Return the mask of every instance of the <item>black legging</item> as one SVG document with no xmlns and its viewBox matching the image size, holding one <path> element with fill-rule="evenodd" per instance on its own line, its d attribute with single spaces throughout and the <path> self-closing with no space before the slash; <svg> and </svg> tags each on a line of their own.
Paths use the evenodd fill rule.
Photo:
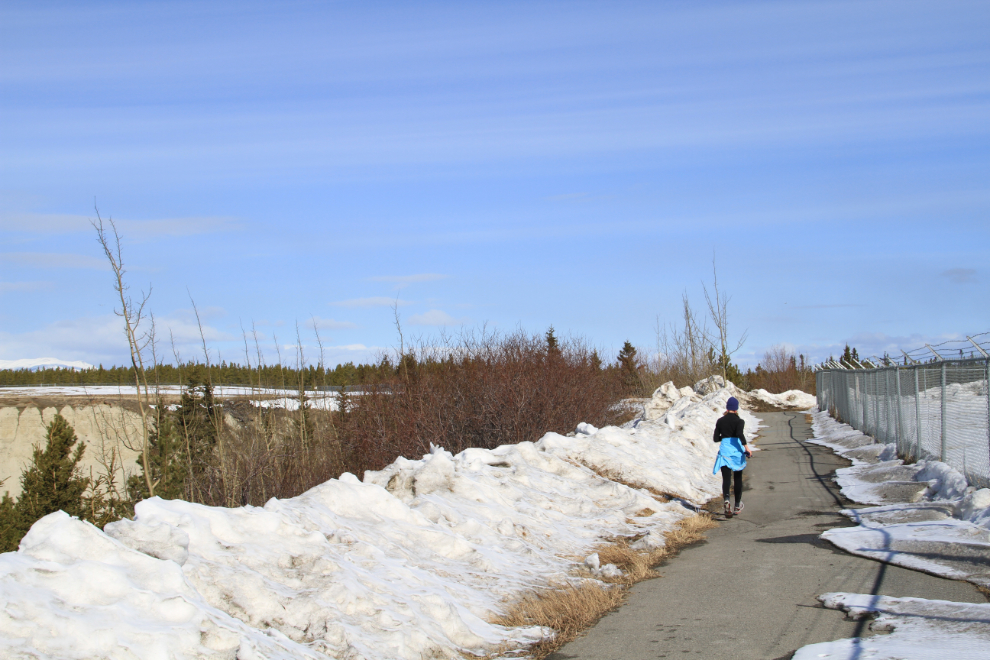
<svg viewBox="0 0 990 660">
<path fill-rule="evenodd" d="M 727 466 L 722 465 L 721 470 L 723 484 L 722 485 L 723 499 L 729 500 L 730 484 L 733 474 L 735 474 L 734 493 L 736 506 L 740 505 L 743 487 L 743 471 L 734 471 Z"/>
</svg>

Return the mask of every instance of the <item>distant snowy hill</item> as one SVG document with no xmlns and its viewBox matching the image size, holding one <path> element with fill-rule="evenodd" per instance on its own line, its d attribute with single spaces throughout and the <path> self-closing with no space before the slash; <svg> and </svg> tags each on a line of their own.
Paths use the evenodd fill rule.
<svg viewBox="0 0 990 660">
<path fill-rule="evenodd" d="M 55 358 L 26 358 L 17 360 L 0 360 L 0 369 L 27 369 L 34 370 L 57 367 L 77 369 L 88 369 L 93 368 L 93 365 L 80 361 L 72 361 L 62 360 Z"/>
</svg>

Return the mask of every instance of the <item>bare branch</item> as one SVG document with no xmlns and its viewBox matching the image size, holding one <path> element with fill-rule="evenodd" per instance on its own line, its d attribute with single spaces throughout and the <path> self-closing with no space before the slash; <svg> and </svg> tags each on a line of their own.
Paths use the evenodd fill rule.
<svg viewBox="0 0 990 660">
<path fill-rule="evenodd" d="M 119 311 L 114 310 L 124 321 L 132 365 L 135 372 L 135 385 L 142 422 L 142 463 L 150 496 L 154 496 L 154 485 L 151 480 L 149 457 L 148 398 L 148 387 L 142 352 L 147 346 L 149 341 L 153 342 L 154 328 L 148 335 L 140 335 L 139 331 L 145 308 L 151 293 L 150 286 L 148 293 L 142 295 L 141 301 L 135 308 L 131 299 L 127 294 L 128 286 L 124 280 L 125 271 L 122 258 L 121 238 L 113 220 L 108 217 L 109 233 L 96 207 L 97 220 L 90 222 L 97 233 L 97 240 L 110 264 L 114 274 L 114 290 L 118 295 L 121 306 Z"/>
<path fill-rule="evenodd" d="M 713 271 L 713 293 L 710 293 L 708 287 L 702 282 L 704 292 L 710 316 L 718 332 L 718 343 L 712 345 L 718 352 L 717 358 L 719 363 L 723 382 L 727 382 L 727 373 L 732 355 L 741 349 L 748 336 L 748 331 L 744 331 L 734 347 L 730 349 L 729 332 L 729 324 L 728 303 L 732 298 L 720 290 L 718 281 L 715 254 L 713 253 L 712 265 Z"/>
</svg>

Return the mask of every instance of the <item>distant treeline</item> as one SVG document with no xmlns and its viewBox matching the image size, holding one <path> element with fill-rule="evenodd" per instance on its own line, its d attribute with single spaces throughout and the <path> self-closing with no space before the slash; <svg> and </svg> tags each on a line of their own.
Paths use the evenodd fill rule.
<svg viewBox="0 0 990 660">
<path fill-rule="evenodd" d="M 395 367 L 386 361 L 378 365 L 346 363 L 331 368 L 312 366 L 301 369 L 284 365 L 249 366 L 224 362 L 214 366 L 191 362 L 179 365 L 161 364 L 147 372 L 149 384 L 186 384 L 193 380 L 197 382 L 210 382 L 213 386 L 230 385 L 244 385 L 268 388 L 281 388 L 298 389 L 301 383 L 307 389 L 329 386 L 358 385 L 382 380 L 395 371 Z M 134 367 L 105 367 L 101 365 L 90 369 L 78 370 L 69 368 L 21 369 L 0 369 L 0 386 L 75 385 L 134 385 Z"/>
</svg>

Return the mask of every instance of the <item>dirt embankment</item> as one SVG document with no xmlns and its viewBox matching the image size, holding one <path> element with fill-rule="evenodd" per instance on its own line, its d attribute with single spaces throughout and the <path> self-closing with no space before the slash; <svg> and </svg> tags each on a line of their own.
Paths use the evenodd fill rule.
<svg viewBox="0 0 990 660">
<path fill-rule="evenodd" d="M 46 442 L 46 427 L 57 413 L 61 414 L 75 430 L 77 436 L 86 446 L 81 466 L 85 475 L 105 472 L 100 460 L 108 458 L 111 451 L 117 451 L 127 473 L 137 470 L 135 462 L 139 452 L 131 448 L 139 446 L 137 440 L 140 436 L 140 417 L 136 401 L 112 401 L 87 397 L 41 397 L 35 398 L 18 397 L 14 398 L 0 398 L 0 482 L 0 493 L 8 491 L 13 498 L 20 494 L 20 475 L 25 466 L 30 463 L 34 446 L 44 447 Z"/>
</svg>

